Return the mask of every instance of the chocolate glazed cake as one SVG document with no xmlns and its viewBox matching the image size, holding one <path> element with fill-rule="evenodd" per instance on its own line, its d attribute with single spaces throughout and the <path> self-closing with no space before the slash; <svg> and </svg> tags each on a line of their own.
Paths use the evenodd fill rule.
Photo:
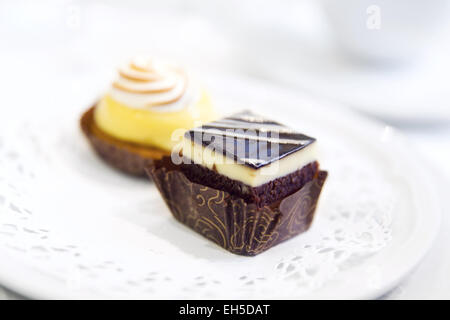
<svg viewBox="0 0 450 320">
<path fill-rule="evenodd" d="M 182 157 L 172 153 L 172 159 L 164 158 L 148 171 L 176 219 L 233 253 L 245 255 L 255 255 L 308 229 L 312 221 L 319 196 L 327 175 L 326 171 L 320 171 L 316 153 L 316 140 L 273 121 L 255 115 L 249 112 L 244 112 L 239 114 L 192 129 L 183 136 Z"/>
</svg>

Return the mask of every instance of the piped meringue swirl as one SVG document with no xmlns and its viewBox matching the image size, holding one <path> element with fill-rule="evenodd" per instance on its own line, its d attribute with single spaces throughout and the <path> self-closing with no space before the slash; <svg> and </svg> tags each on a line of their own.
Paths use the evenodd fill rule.
<svg viewBox="0 0 450 320">
<path fill-rule="evenodd" d="M 146 58 L 135 58 L 130 62 L 120 67 L 118 72 L 119 76 L 113 83 L 110 92 L 111 97 L 117 101 L 134 108 L 150 108 L 161 111 L 172 111 L 181 109 L 189 105 L 195 97 L 195 88 L 188 84 L 188 77 L 185 71 L 179 67 L 173 65 L 163 61 Z"/>
<path fill-rule="evenodd" d="M 208 122 L 216 118 L 215 110 L 205 89 L 190 77 L 181 68 L 163 61 L 147 58 L 137 58 L 119 68 L 117 78 L 112 84 L 109 90 L 96 105 L 94 116 L 95 122 L 99 129 L 117 139 L 169 151 L 177 144 L 177 140 L 172 137 L 173 133 L 180 129 L 185 130 L 197 126 L 201 123 Z"/>
</svg>

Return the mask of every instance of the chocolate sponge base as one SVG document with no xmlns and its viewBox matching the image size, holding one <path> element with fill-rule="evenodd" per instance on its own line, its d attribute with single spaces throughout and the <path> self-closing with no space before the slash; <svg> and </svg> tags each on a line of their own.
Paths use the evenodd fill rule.
<svg viewBox="0 0 450 320">
<path fill-rule="evenodd" d="M 189 180 L 181 170 L 180 166 L 173 165 L 169 157 L 165 157 L 161 160 L 155 161 L 154 165 L 148 169 L 148 173 L 154 182 L 174 217 L 180 222 L 232 253 L 248 256 L 254 256 L 309 229 L 313 220 L 318 200 L 327 175 L 327 171 L 320 171 L 300 189 L 288 196 L 268 206 L 259 207 L 254 203 L 248 203 L 241 198 L 232 195 L 225 191 L 212 188 Z"/>
<path fill-rule="evenodd" d="M 319 163 L 316 161 L 306 165 L 302 168 L 287 175 L 273 180 L 256 187 L 249 186 L 239 181 L 231 179 L 203 166 L 195 164 L 182 164 L 181 169 L 188 179 L 194 182 L 202 184 L 216 189 L 225 191 L 235 196 L 242 198 L 248 203 L 254 203 L 259 207 L 265 206 L 280 200 L 298 190 L 315 177 L 319 169 Z"/>
<path fill-rule="evenodd" d="M 128 174 L 142 177 L 146 176 L 145 168 L 151 166 L 154 160 L 160 159 L 169 153 L 163 150 L 119 140 L 105 133 L 96 126 L 94 119 L 94 111 L 95 107 L 90 107 L 82 116 L 80 121 L 81 129 L 98 155 L 108 164 L 117 169 Z"/>
</svg>

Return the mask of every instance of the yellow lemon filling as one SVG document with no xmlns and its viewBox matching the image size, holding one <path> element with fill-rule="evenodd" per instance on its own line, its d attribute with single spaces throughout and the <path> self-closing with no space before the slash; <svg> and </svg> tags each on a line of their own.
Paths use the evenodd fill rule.
<svg viewBox="0 0 450 320">
<path fill-rule="evenodd" d="M 157 147 L 164 150 L 170 151 L 182 139 L 182 133 L 186 130 L 197 126 L 203 123 L 211 121 L 217 117 L 212 106 L 210 99 L 206 92 L 202 91 L 200 98 L 196 101 L 194 105 L 175 111 L 167 111 L 162 112 L 157 110 L 158 107 L 146 108 L 131 108 L 113 99 L 110 95 L 106 95 L 100 100 L 95 109 L 94 117 L 96 125 L 104 132 L 118 139 L 148 146 Z"/>
</svg>

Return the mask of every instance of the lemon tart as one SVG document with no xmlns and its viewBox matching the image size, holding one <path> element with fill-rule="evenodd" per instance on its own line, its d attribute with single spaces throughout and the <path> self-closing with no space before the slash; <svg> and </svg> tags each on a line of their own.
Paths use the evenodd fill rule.
<svg viewBox="0 0 450 320">
<path fill-rule="evenodd" d="M 101 158 L 114 167 L 129 174 L 140 176 L 145 176 L 145 167 L 152 165 L 153 161 L 170 154 L 172 149 L 181 139 L 185 131 L 201 124 L 216 119 L 216 114 L 208 94 L 183 68 L 162 60 L 141 57 L 133 59 L 119 68 L 117 77 L 109 89 L 97 103 L 84 113 L 81 119 L 81 127 L 94 149 Z"/>
</svg>

